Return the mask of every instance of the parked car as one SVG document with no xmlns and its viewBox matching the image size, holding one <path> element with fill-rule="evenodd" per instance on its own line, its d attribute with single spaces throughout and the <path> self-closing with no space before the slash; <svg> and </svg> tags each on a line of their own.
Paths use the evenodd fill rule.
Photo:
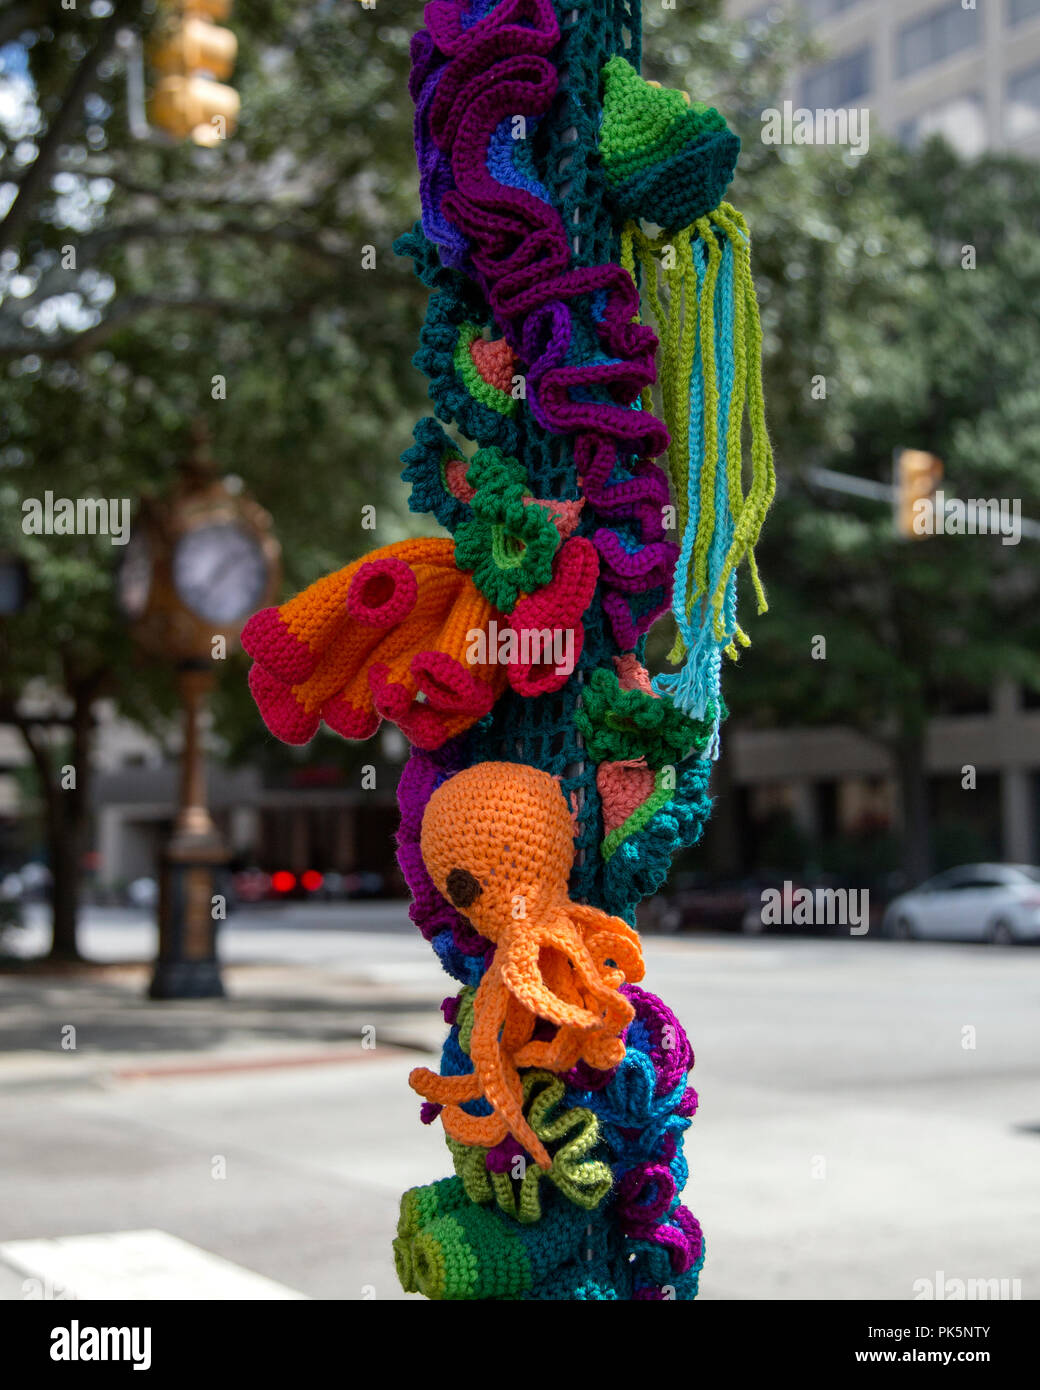
<svg viewBox="0 0 1040 1390">
<path fill-rule="evenodd" d="M 784 921 L 775 925 L 763 922 L 763 894 L 767 889 L 780 891 L 782 904 L 789 909 L 792 896 L 801 887 L 800 882 L 776 873 L 759 873 L 736 879 L 715 879 L 706 874 L 692 872 L 679 874 L 670 889 L 645 903 L 639 918 L 642 929 L 669 933 L 689 928 L 708 930 L 739 931 L 749 934 L 759 934 L 766 931 L 810 931 L 827 930 L 823 925 L 792 926 L 790 910 L 783 912 Z"/>
<path fill-rule="evenodd" d="M 973 864 L 947 870 L 890 902 L 883 924 L 886 934 L 899 938 L 925 938 L 984 941 L 1002 944 L 1040 940 L 1040 868 L 1027 865 L 997 864 Z"/>
</svg>

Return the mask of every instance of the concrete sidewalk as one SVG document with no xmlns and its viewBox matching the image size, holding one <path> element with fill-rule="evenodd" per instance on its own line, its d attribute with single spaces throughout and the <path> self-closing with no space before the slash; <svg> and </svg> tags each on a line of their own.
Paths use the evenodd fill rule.
<svg viewBox="0 0 1040 1390">
<path fill-rule="evenodd" d="M 61 1242 L 91 1235 L 112 1267 L 132 1232 L 158 1232 L 152 1265 L 179 1241 L 234 1265 L 199 1265 L 233 1298 L 251 1273 L 311 1299 L 400 1298 L 389 1249 L 401 1190 L 451 1172 L 439 1126 L 421 1126 L 407 1076 L 416 1063 L 434 1064 L 445 1031 L 437 1005 L 452 988 L 424 942 L 402 930 L 285 930 L 284 958 L 276 964 L 272 925 L 250 936 L 243 922 L 226 975 L 234 997 L 226 1001 L 145 1003 L 146 967 L 115 967 L 87 978 L 0 975 L 0 1245 L 70 1270 L 85 1257 Z M 1039 1287 L 1040 1058 L 1037 1047 L 1040 951 L 859 939 L 817 941 L 683 936 L 646 939 L 647 985 L 667 999 L 689 1030 L 698 1057 L 692 1078 L 702 1102 L 686 1141 L 691 1173 L 685 1199 L 707 1232 L 702 1298 L 913 1299 L 920 1282 L 937 1278 L 1019 1280 L 1021 1298 L 1036 1298 Z M 25 1269 L 0 1255 L 0 1294 L 23 1298 Z M 189 1296 L 199 1286 L 188 1262 L 165 1272 Z M 60 1048 L 66 1025 L 76 1027 L 75 1051 Z"/>
<path fill-rule="evenodd" d="M 349 974 L 311 965 L 234 965 L 223 969 L 228 998 L 155 1002 L 146 997 L 151 967 L 115 964 L 69 972 L 0 973 L 0 1090 L 29 1085 L 114 1080 L 363 1059 L 383 1047 L 425 1052 L 438 1048 L 445 1030 L 439 1007 L 449 982 L 430 986 L 374 981 L 363 973 Z"/>
</svg>

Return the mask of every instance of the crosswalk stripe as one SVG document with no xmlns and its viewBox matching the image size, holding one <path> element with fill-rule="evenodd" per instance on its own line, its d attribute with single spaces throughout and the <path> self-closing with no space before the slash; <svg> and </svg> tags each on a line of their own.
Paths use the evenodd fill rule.
<svg viewBox="0 0 1040 1390">
<path fill-rule="evenodd" d="M 0 1244 L 0 1259 L 27 1275 L 22 1287 L 25 1297 L 90 1300 L 240 1300 L 263 1301 L 304 1299 L 308 1296 L 156 1228 L 53 1238 L 18 1240 Z"/>
</svg>

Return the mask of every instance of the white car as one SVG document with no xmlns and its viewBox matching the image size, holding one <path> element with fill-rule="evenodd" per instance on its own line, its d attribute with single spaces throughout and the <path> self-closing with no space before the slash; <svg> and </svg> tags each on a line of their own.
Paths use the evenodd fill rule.
<svg viewBox="0 0 1040 1390">
<path fill-rule="evenodd" d="M 884 924 L 885 934 L 903 938 L 940 938 L 952 940 L 990 941 L 1003 944 L 1040 940 L 1040 869 L 1028 865 L 978 864 L 949 869 L 897 898 L 886 909 Z"/>
</svg>

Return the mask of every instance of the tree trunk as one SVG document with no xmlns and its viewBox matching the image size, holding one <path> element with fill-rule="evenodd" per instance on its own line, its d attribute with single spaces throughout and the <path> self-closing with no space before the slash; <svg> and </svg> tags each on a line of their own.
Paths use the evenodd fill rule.
<svg viewBox="0 0 1040 1390">
<path fill-rule="evenodd" d="M 903 823 L 903 866 L 908 886 L 914 886 L 929 876 L 932 870 L 930 805 L 925 764 L 925 734 L 924 725 L 904 728 L 893 749 L 901 795 Z"/>
<path fill-rule="evenodd" d="M 49 852 L 53 877 L 52 892 L 52 941 L 48 955 L 51 960 L 74 961 L 81 959 L 78 947 L 77 933 L 79 898 L 81 847 L 80 838 L 69 826 L 49 835 Z"/>
<path fill-rule="evenodd" d="M 52 941 L 48 955 L 51 960 L 74 961 L 82 959 L 78 948 L 77 931 L 80 891 L 81 868 L 89 823 L 90 746 L 93 727 L 91 709 L 94 690 L 88 685 L 80 690 L 70 691 L 76 704 L 70 724 L 72 739 L 69 766 L 72 774 L 71 785 L 63 785 L 69 779 L 54 762 L 38 723 L 28 719 L 15 719 L 31 754 L 44 800 L 49 864 L 51 871 Z"/>
<path fill-rule="evenodd" d="M 75 708 L 72 720 L 72 739 L 71 766 L 75 779 L 74 786 L 63 788 L 59 777 L 57 794 L 62 814 L 61 834 L 52 845 L 55 866 L 52 905 L 53 929 L 50 959 L 80 960 L 77 931 L 83 857 L 87 847 L 91 766 L 90 757 L 93 726 L 92 707 L 93 685 L 74 692 Z"/>
</svg>

